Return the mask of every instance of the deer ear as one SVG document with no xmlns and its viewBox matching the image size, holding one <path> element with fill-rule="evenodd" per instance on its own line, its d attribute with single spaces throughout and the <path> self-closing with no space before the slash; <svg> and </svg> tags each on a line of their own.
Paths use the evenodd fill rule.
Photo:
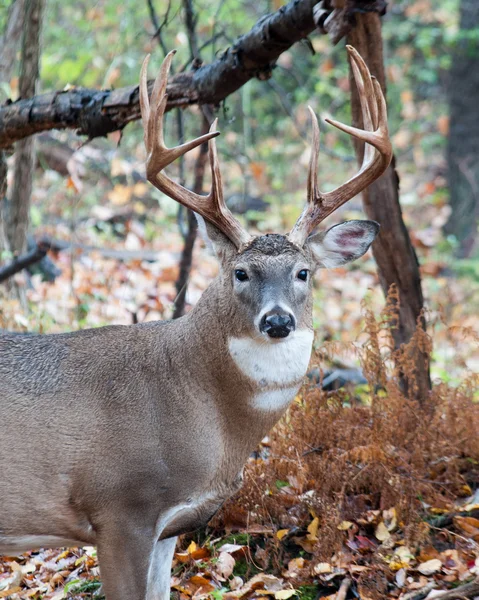
<svg viewBox="0 0 479 600">
<path fill-rule="evenodd" d="M 312 251 L 318 267 L 332 268 L 340 266 L 357 259 L 363 255 L 369 248 L 379 231 L 379 224 L 374 221 L 362 220 L 353 220 L 341 223 L 332 227 L 325 232 L 314 234 L 307 238 L 306 244 Z"/>
<path fill-rule="evenodd" d="M 201 216 L 195 212 L 196 220 L 197 218 L 199 232 L 205 243 L 216 256 L 223 266 L 227 263 L 237 254 L 237 250 L 235 246 L 228 237 L 227 237 L 214 225 L 207 221 Z"/>
</svg>

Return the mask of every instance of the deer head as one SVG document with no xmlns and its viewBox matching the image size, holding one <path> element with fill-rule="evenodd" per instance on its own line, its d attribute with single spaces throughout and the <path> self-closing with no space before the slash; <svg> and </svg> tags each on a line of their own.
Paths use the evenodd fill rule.
<svg viewBox="0 0 479 600">
<path fill-rule="evenodd" d="M 254 237 L 247 233 L 225 204 L 215 141 L 217 120 L 213 123 L 209 133 L 172 149 L 165 147 L 163 135 L 163 118 L 167 102 L 166 88 L 168 75 L 174 51 L 168 54 L 161 67 L 149 101 L 147 89 L 147 69 L 149 57 L 143 63 L 140 80 L 140 101 L 147 154 L 146 170 L 148 180 L 161 191 L 197 214 L 200 226 L 212 245 L 221 265 L 221 278 L 225 296 L 231 304 L 230 313 L 235 321 L 240 323 L 244 333 L 273 342 L 287 338 L 297 329 L 311 328 L 312 275 L 318 267 L 332 268 L 357 259 L 367 251 L 378 232 L 379 226 L 376 222 L 355 220 L 336 225 L 324 232 L 316 233 L 316 227 L 330 214 L 377 179 L 387 168 L 391 160 L 392 150 L 388 135 L 386 105 L 379 83 L 371 75 L 363 60 L 354 48 L 347 46 L 354 77 L 360 96 L 364 127 L 363 131 L 327 118 L 329 123 L 365 143 L 364 160 L 357 174 L 336 189 L 326 193 L 320 191 L 317 181 L 317 167 L 319 148 L 319 128 L 317 119 L 311 107 L 312 127 L 312 149 L 308 179 L 307 204 L 289 235 L 269 234 Z M 172 180 L 162 170 L 181 155 L 205 142 L 209 140 L 209 155 L 212 177 L 212 189 L 206 197 L 188 190 Z"/>
</svg>

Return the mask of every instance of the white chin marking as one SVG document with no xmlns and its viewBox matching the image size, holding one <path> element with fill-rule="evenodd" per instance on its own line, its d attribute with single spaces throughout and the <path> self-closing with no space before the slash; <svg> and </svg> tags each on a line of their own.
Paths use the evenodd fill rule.
<svg viewBox="0 0 479 600">
<path fill-rule="evenodd" d="M 267 411 L 285 410 L 293 400 L 299 388 L 299 385 L 296 386 L 274 390 L 269 390 L 255 395 L 251 402 L 252 407 L 258 410 Z"/>
<path fill-rule="evenodd" d="M 305 375 L 311 355 L 313 338 L 313 330 L 304 329 L 295 331 L 282 341 L 272 342 L 267 339 L 237 338 L 229 338 L 229 350 L 232 357 L 237 366 L 243 373 L 262 387 L 266 387 L 273 384 L 285 385 L 297 382 Z"/>
</svg>

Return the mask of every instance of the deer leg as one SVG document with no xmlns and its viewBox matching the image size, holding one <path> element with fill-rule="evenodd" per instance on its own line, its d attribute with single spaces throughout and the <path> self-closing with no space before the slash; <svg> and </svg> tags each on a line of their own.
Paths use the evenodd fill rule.
<svg viewBox="0 0 479 600">
<path fill-rule="evenodd" d="M 172 537 L 156 542 L 155 546 L 152 553 L 151 561 L 148 579 L 147 596 L 147 600 L 169 600 L 170 594 L 171 566 L 176 545 L 177 537 Z"/>
<path fill-rule="evenodd" d="M 149 573 L 157 539 L 154 523 L 150 526 L 144 522 L 131 521 L 126 518 L 101 528 L 98 533 L 97 547 L 102 585 L 102 590 L 108 600 L 145 600 L 147 596 Z"/>
</svg>

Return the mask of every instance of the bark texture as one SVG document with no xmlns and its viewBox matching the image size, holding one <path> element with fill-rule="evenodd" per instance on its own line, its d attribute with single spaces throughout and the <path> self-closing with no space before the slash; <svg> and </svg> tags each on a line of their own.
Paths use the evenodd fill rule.
<svg viewBox="0 0 479 600">
<path fill-rule="evenodd" d="M 12 0 L 10 6 L 4 33 L 0 38 L 0 82 L 7 82 L 11 79 L 13 67 L 18 46 L 21 37 L 23 21 L 25 0 Z"/>
<path fill-rule="evenodd" d="M 28 138 L 17 143 L 15 153 L 14 180 L 8 214 L 8 236 L 12 252 L 17 255 L 25 251 L 27 244 L 27 237 L 35 156 L 34 138 Z M 44 0 L 25 0 L 25 4 L 22 47 L 21 70 L 19 84 L 20 98 L 27 98 L 35 95 L 39 75 L 40 41 L 44 4 Z"/>
<path fill-rule="evenodd" d="M 478 250 L 479 188 L 479 120 L 477 110 L 477 101 L 479 94 L 479 2 L 475 0 L 462 0 L 461 7 L 459 40 L 453 55 L 449 86 L 450 126 L 447 151 L 448 179 L 452 212 L 445 228 L 445 232 L 455 236 L 459 243 L 458 252 L 459 257 L 466 257 Z"/>
<path fill-rule="evenodd" d="M 402 217 L 401 207 L 399 201 L 399 181 L 394 160 L 384 175 L 363 192 L 363 200 L 365 211 L 368 217 L 380 223 L 381 227 L 380 232 L 372 247 L 373 252 L 378 268 L 381 285 L 386 295 L 391 285 L 395 285 L 399 294 L 399 323 L 393 334 L 396 347 L 407 344 L 415 334 L 418 321 L 425 330 L 425 322 L 422 312 L 424 304 L 418 260 Z M 348 34 L 347 41 L 362 55 L 370 70 L 380 83 L 385 94 L 386 89 L 380 16 L 376 13 L 357 14 L 355 16 L 355 25 Z M 419 399 L 425 398 L 430 389 L 429 361 L 427 353 L 418 351 L 415 362 L 415 377 L 417 388 L 408 391 Z M 350 73 L 352 96 L 353 126 L 362 127 L 362 116 L 357 90 Z M 362 163 L 363 147 L 356 145 L 358 160 Z M 407 388 L 411 374 L 404 374 L 403 384 Z"/>
<path fill-rule="evenodd" d="M 277 11 L 262 18 L 249 32 L 242 36 L 216 60 L 193 71 L 178 74 L 171 78 L 167 91 L 168 95 L 167 109 L 195 104 L 217 104 L 254 77 L 268 80 L 278 57 L 295 43 L 303 39 L 315 29 L 312 9 L 321 0 L 292 0 Z M 110 132 L 123 129 L 128 122 L 139 119 L 138 85 L 111 91 L 80 89 L 48 93 L 28 100 L 22 100 L 3 106 L 0 110 L 0 149 L 35 133 L 52 129 L 76 129 L 78 133 L 92 138 L 105 135 Z"/>
<path fill-rule="evenodd" d="M 4 33 L 0 38 L 0 83 L 10 81 L 12 74 L 16 53 L 21 36 L 24 13 L 24 0 L 12 0 L 9 9 Z M 8 241 L 6 227 L 6 203 L 7 181 L 7 169 L 6 156 L 4 152 L 0 150 L 0 262 L 1 264 L 3 251 L 10 251 L 10 245 Z"/>
</svg>

